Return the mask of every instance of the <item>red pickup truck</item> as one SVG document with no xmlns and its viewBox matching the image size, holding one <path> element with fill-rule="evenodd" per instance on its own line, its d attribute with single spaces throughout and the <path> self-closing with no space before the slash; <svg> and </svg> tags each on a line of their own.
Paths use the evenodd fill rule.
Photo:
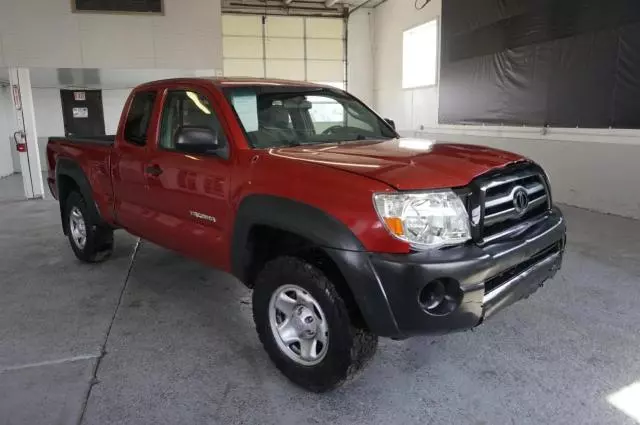
<svg viewBox="0 0 640 425">
<path fill-rule="evenodd" d="M 379 336 L 399 339 L 426 334 L 438 334 L 474 328 L 497 311 L 531 294 L 560 268 L 565 245 L 565 224 L 561 212 L 553 205 L 548 177 L 538 165 L 518 155 L 485 147 L 400 138 L 391 120 L 384 120 L 351 95 L 339 89 L 304 82 L 249 79 L 172 79 L 144 84 L 134 89 L 127 101 L 115 137 L 51 138 L 47 147 L 48 183 L 59 202 L 63 229 L 77 258 L 90 263 L 107 259 L 114 245 L 113 230 L 120 229 L 231 273 L 253 290 L 253 315 L 260 340 L 277 367 L 293 382 L 315 392 L 333 389 L 359 370 L 374 354 Z"/>
</svg>

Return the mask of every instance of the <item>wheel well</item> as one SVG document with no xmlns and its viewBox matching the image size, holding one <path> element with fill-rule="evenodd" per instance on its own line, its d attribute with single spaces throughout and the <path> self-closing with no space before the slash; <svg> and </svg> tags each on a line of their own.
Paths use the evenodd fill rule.
<svg viewBox="0 0 640 425">
<path fill-rule="evenodd" d="M 67 224 L 64 215 L 66 201 L 69 195 L 75 191 L 80 192 L 80 188 L 76 182 L 72 177 L 65 175 L 58 175 L 57 182 L 58 201 L 59 203 L 62 222 L 63 228 L 65 235 L 67 232 Z"/>
<path fill-rule="evenodd" d="M 353 324 L 362 328 L 366 327 L 365 323 L 354 296 L 338 266 L 322 247 L 299 235 L 270 226 L 256 225 L 250 230 L 246 248 L 247 259 L 245 273 L 246 283 L 251 289 L 255 284 L 255 279 L 257 275 L 267 262 L 277 257 L 287 255 L 303 259 L 321 270 L 335 286 L 339 294 L 344 301 L 351 317 Z"/>
<path fill-rule="evenodd" d="M 66 175 L 59 175 L 57 181 L 58 200 L 63 206 L 69 194 L 75 191 L 80 191 L 79 187 L 75 180 L 71 177 Z"/>
</svg>

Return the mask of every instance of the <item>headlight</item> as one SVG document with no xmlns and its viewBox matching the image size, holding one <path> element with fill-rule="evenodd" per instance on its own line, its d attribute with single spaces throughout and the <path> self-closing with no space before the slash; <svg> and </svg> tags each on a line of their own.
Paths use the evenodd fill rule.
<svg viewBox="0 0 640 425">
<path fill-rule="evenodd" d="M 373 195 L 375 208 L 381 220 L 392 235 L 419 248 L 436 248 L 442 246 L 462 243 L 470 239 L 469 219 L 468 214 L 461 199 L 450 190 L 418 193 L 381 193 Z"/>
</svg>

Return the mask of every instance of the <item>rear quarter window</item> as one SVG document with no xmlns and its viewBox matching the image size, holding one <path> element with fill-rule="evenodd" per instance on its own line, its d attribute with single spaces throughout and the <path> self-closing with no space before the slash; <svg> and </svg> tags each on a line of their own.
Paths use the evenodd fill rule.
<svg viewBox="0 0 640 425">
<path fill-rule="evenodd" d="M 142 146 L 146 145 L 148 132 L 151 116 L 157 95 L 155 91 L 142 91 L 135 94 L 133 99 L 126 119 L 124 131 L 124 139 L 128 142 L 137 145 Z"/>
</svg>

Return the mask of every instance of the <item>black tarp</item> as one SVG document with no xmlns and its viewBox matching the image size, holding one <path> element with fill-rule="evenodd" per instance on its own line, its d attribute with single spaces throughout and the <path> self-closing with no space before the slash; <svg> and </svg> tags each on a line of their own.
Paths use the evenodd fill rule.
<svg viewBox="0 0 640 425">
<path fill-rule="evenodd" d="M 444 123 L 483 123 L 492 124 L 600 128 L 640 128 L 640 0 L 443 0 L 439 122 Z"/>
</svg>

